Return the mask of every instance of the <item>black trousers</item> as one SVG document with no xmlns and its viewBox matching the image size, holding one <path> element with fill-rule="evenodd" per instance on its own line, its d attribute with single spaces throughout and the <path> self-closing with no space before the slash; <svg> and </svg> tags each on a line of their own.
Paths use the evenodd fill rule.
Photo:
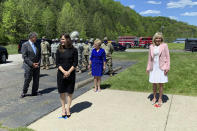
<svg viewBox="0 0 197 131">
<path fill-rule="evenodd" d="M 32 91 L 32 94 L 36 94 L 38 90 L 39 86 L 40 69 L 41 68 L 30 68 L 26 69 L 28 68 L 25 69 L 24 80 L 23 92 L 25 95 L 28 91 L 29 85 L 33 77 Z"/>
</svg>

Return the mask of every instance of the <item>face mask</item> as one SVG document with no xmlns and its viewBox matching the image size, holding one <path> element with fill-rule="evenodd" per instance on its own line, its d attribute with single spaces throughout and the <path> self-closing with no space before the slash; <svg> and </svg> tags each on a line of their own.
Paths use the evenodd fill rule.
<svg viewBox="0 0 197 131">
<path fill-rule="evenodd" d="M 108 41 L 104 41 L 104 43 L 108 43 Z"/>
</svg>

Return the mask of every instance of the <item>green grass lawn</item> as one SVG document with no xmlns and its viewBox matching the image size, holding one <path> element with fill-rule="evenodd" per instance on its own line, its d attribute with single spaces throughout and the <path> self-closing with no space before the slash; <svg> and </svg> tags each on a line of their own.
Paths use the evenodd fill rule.
<svg viewBox="0 0 197 131">
<path fill-rule="evenodd" d="M 170 50 L 173 50 L 171 49 L 176 50 L 184 50 L 185 46 L 185 44 L 183 43 L 167 43 Z M 146 49 L 144 48 L 129 48 L 132 49 Z"/>
<path fill-rule="evenodd" d="M 168 47 L 171 51 L 172 49 L 175 50 L 177 49 L 178 50 L 184 50 L 185 46 L 185 44 L 183 43 L 168 43 Z"/>
<path fill-rule="evenodd" d="M 14 129 L 2 126 L 1 122 L 0 125 L 0 130 L 3 129 L 9 131 L 35 131 L 31 129 L 29 129 L 25 127 L 14 128 Z"/>
<path fill-rule="evenodd" d="M 34 131 L 34 130 L 23 127 L 19 127 L 21 128 L 9 129 L 9 131 Z"/>
<path fill-rule="evenodd" d="M 4 46 L 7 50 L 9 55 L 12 54 L 18 54 L 18 45 L 16 44 L 12 44 Z"/>
<path fill-rule="evenodd" d="M 18 45 L 16 44 L 11 44 L 3 47 L 7 48 L 9 54 L 18 54 Z M 180 44 L 174 43 L 168 43 L 168 44 L 169 49 L 175 49 L 176 51 L 176 49 L 180 50 L 184 50 L 185 44 L 183 43 L 178 43 Z M 145 49 L 143 48 L 130 48 L 133 49 Z"/>
<path fill-rule="evenodd" d="M 13 129 L 6 127 L 2 126 L 1 122 L 0 125 L 0 130 L 3 129 L 9 131 L 34 131 L 34 130 L 26 128 L 27 127 L 21 127 Z"/>
<path fill-rule="evenodd" d="M 196 68 L 197 62 L 197 53 L 186 52 L 184 53 L 176 52 L 174 53 L 170 53 L 171 59 L 171 67 L 170 71 L 168 75 L 169 82 L 164 85 L 164 92 L 170 94 L 175 94 L 188 95 L 197 96 L 197 79 L 196 81 L 197 72 Z M 148 92 L 152 92 L 152 86 L 153 85 L 148 82 L 148 76 L 145 71 L 146 71 L 147 61 L 148 55 L 147 57 L 147 52 L 138 53 L 116 52 L 112 55 L 114 59 L 135 61 L 138 63 L 128 68 L 124 71 L 118 74 L 104 82 L 102 85 L 103 86 L 109 85 L 111 90 L 112 89 L 124 90 L 135 91 Z"/>
</svg>

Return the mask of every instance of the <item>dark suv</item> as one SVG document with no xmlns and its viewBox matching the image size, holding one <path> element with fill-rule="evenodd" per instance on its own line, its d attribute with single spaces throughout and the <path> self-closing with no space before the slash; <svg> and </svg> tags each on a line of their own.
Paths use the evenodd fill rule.
<svg viewBox="0 0 197 131">
<path fill-rule="evenodd" d="M 22 44 L 23 44 L 27 41 L 29 40 L 20 40 L 19 44 L 18 45 L 18 53 L 21 53 Z M 41 39 L 37 39 L 36 43 L 40 49 Z M 46 39 L 47 43 L 48 41 L 50 45 L 52 44 L 52 40 L 48 39 Z"/>
<path fill-rule="evenodd" d="M 115 51 L 125 51 L 126 49 L 126 47 L 121 45 L 122 44 L 117 43 L 113 41 L 113 42 L 110 43 L 113 45 Z"/>
<path fill-rule="evenodd" d="M 8 58 L 8 54 L 7 49 L 1 46 L 0 47 L 0 63 L 6 63 L 6 62 Z"/>
<path fill-rule="evenodd" d="M 187 38 L 185 41 L 185 50 L 188 51 L 193 51 L 191 52 L 197 51 L 197 38 Z"/>
</svg>

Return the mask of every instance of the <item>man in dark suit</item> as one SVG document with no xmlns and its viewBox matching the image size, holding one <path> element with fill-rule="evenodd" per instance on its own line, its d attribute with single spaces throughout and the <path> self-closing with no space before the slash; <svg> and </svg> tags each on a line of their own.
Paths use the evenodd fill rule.
<svg viewBox="0 0 197 131">
<path fill-rule="evenodd" d="M 39 85 L 40 67 L 41 52 L 37 45 L 36 46 L 37 35 L 38 37 L 37 33 L 33 32 L 29 34 L 29 40 L 22 45 L 22 56 L 24 60 L 23 65 L 24 71 L 25 69 L 24 77 L 25 81 L 24 79 L 23 93 L 21 94 L 21 98 L 24 98 L 26 95 L 28 91 L 29 85 L 33 76 L 32 92 L 32 96 L 36 96 L 39 95 L 38 91 Z"/>
</svg>

